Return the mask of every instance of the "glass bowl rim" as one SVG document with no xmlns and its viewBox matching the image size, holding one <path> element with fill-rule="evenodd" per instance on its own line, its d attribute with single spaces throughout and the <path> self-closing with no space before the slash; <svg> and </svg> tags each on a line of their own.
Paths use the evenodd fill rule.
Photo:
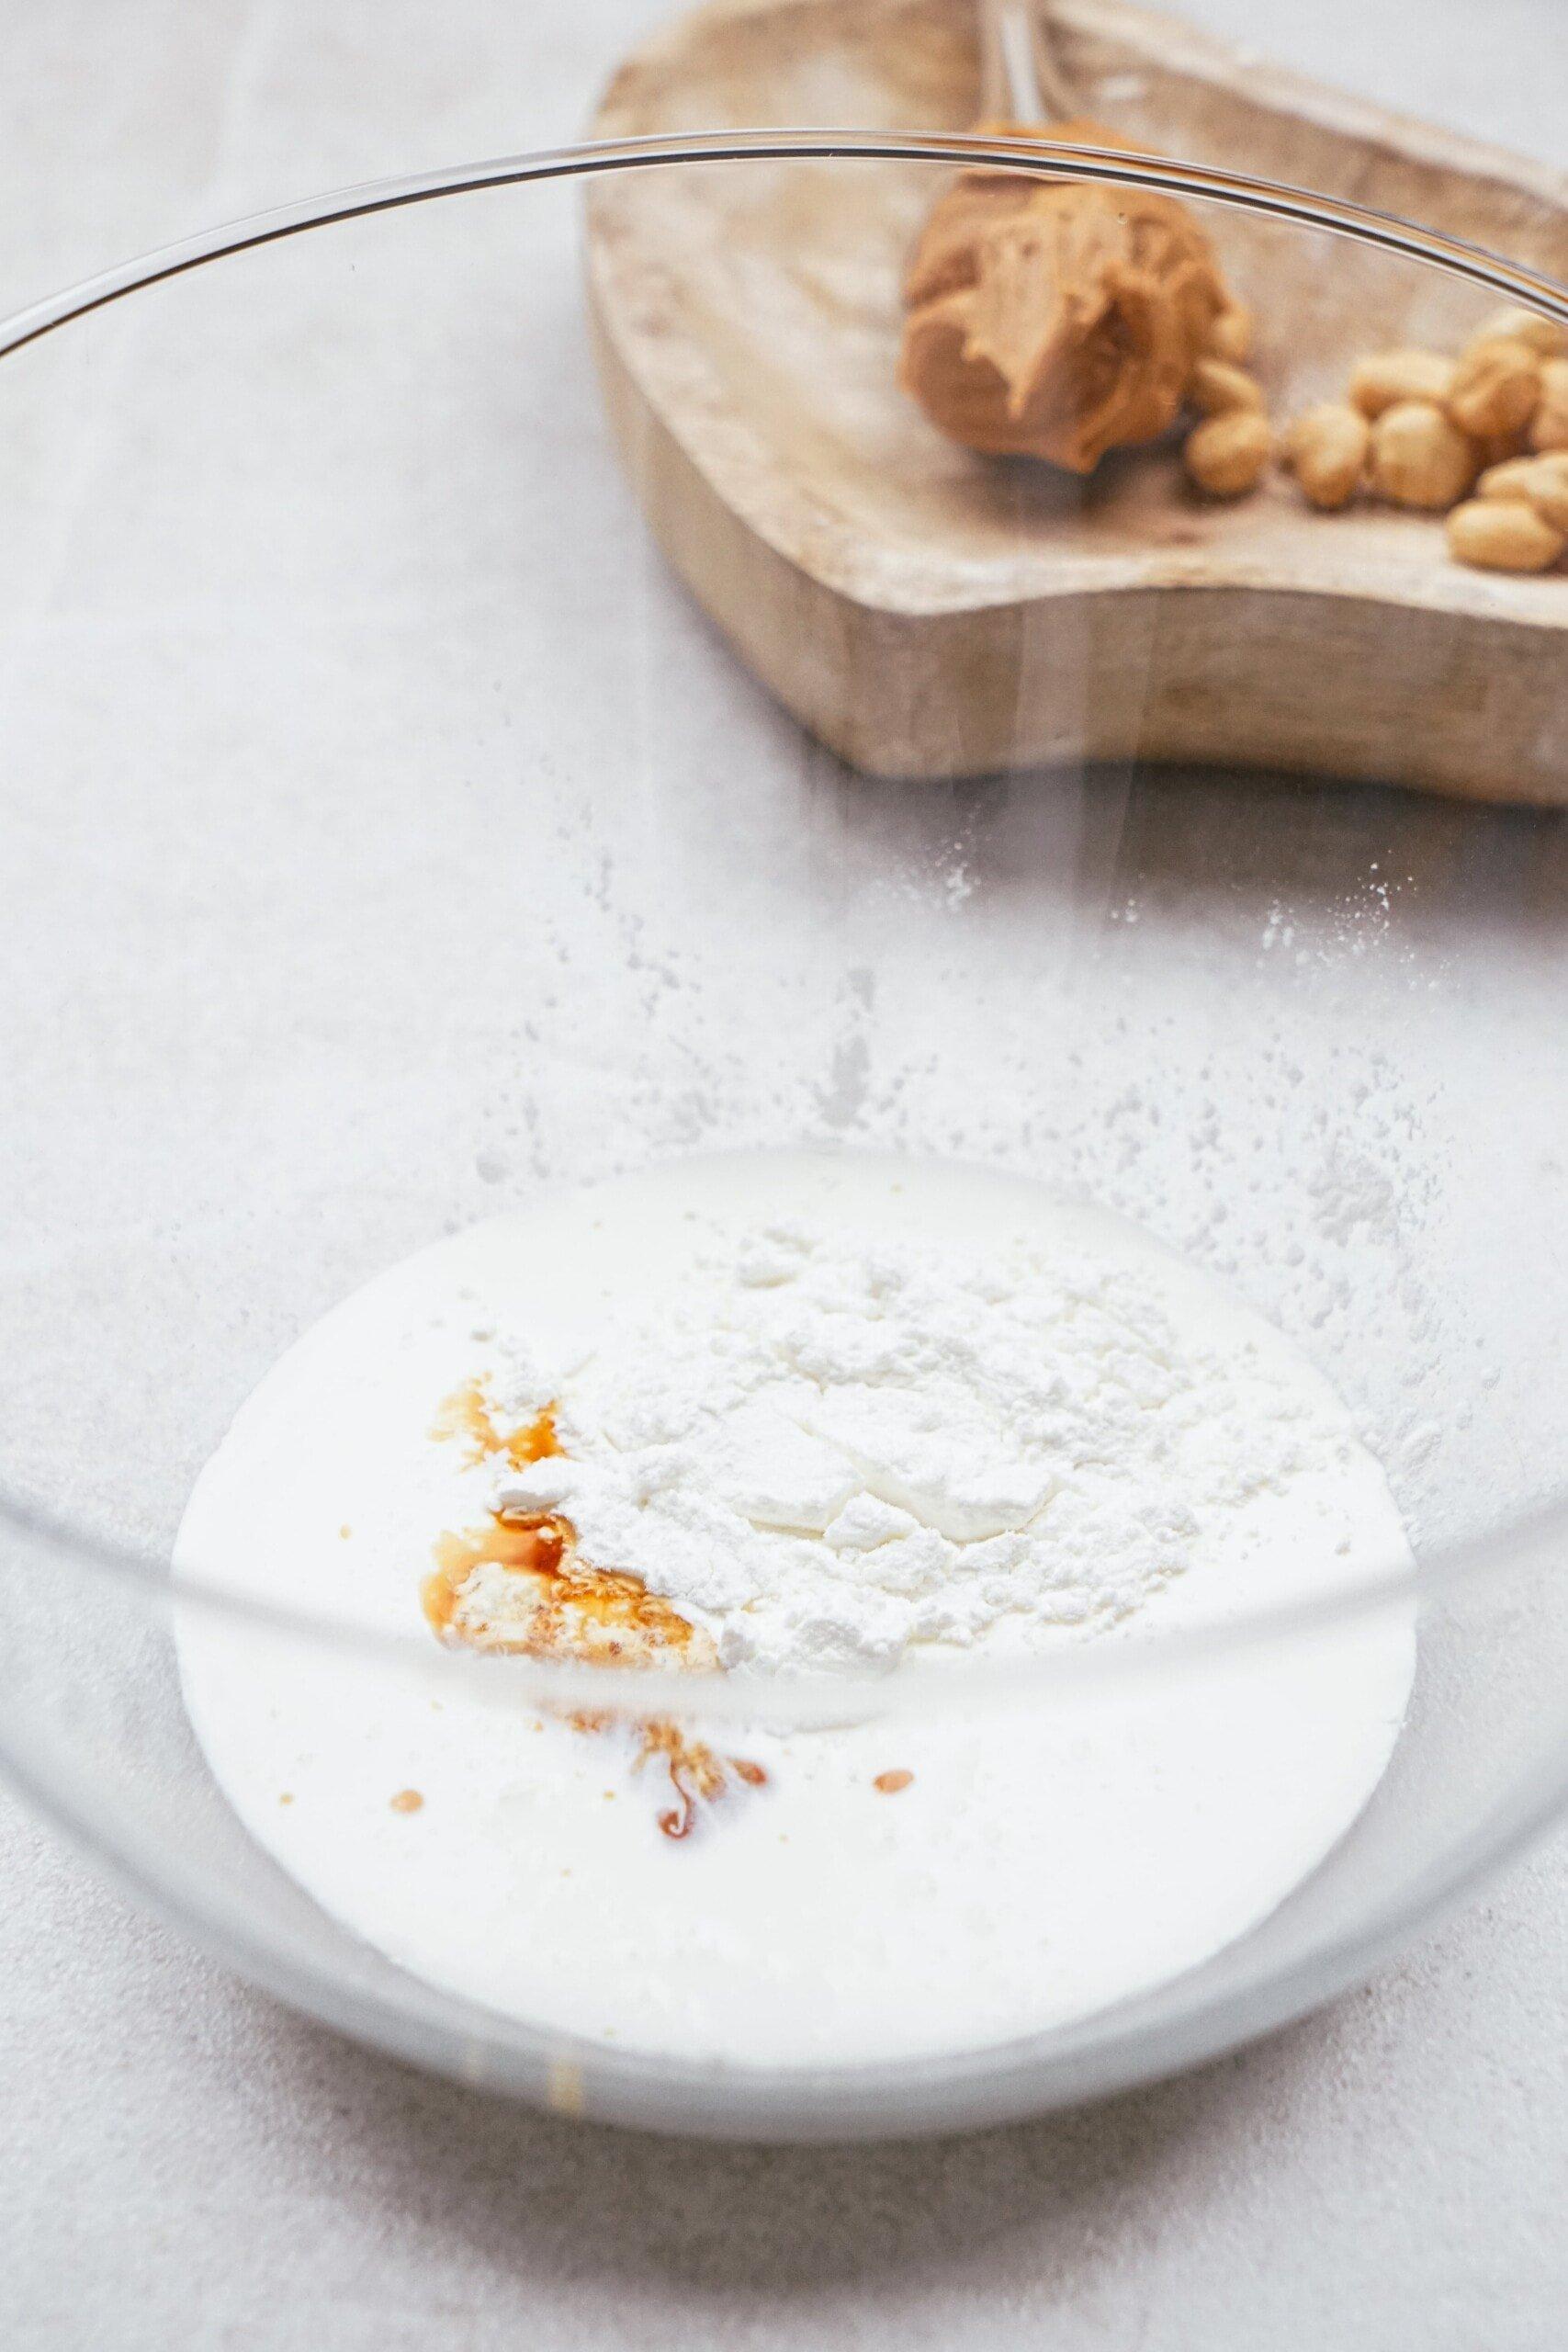
<svg viewBox="0 0 1568 2352">
<path fill-rule="evenodd" d="M 116 300 L 221 259 L 313 230 L 442 198 L 510 186 L 596 177 L 619 172 L 698 163 L 808 160 L 878 160 L 1005 167 L 1032 176 L 1100 181 L 1216 202 L 1231 209 L 1258 212 L 1404 254 L 1568 324 L 1568 286 L 1492 251 L 1410 219 L 1301 187 L 1168 157 L 1032 137 L 866 130 L 755 129 L 584 141 L 357 183 L 225 221 L 116 266 L 25 307 L 0 322 L 0 358 Z"/>
<path fill-rule="evenodd" d="M 1277 219 L 1403 255 L 1568 325 L 1568 287 L 1502 255 L 1405 218 L 1299 187 L 1167 157 L 1029 137 L 866 130 L 759 129 L 586 141 L 357 183 L 221 223 L 84 279 L 0 321 L 0 361 L 71 323 L 136 293 L 244 252 L 331 226 L 458 195 L 686 164 L 821 160 L 997 165 L 1033 176 L 1136 186 Z M 954 1662 L 938 1672 L 772 1680 L 634 1666 L 591 1666 L 508 1655 L 509 1687 L 526 1703 L 571 1705 L 591 1698 L 633 1716 L 675 1711 L 732 1720 L 842 1721 L 847 1711 L 893 1716 L 1032 1695 L 1045 1687 L 1078 1690 L 1224 1657 L 1274 1640 L 1310 1635 L 1493 1576 L 1548 1567 L 1568 1537 L 1568 1496 L 1422 1557 L 1207 1624 L 1069 1641 L 1034 1657 Z M 150 1602 L 330 1645 L 404 1668 L 415 1661 L 491 1679 L 496 1661 L 435 1648 L 418 1630 L 390 1635 L 339 1617 L 281 1607 L 87 1532 L 10 1491 L 0 1477 L 0 1529 L 121 1589 L 143 1589 Z"/>
</svg>

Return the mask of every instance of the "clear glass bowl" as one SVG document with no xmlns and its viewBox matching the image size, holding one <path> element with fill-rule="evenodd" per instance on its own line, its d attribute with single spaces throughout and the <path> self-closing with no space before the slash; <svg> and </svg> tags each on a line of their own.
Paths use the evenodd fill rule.
<svg viewBox="0 0 1568 2352">
<path fill-rule="evenodd" d="M 657 423 L 602 401 L 583 287 L 582 194 L 665 244 L 649 315 L 697 262 L 689 227 L 722 182 L 731 296 L 716 360 L 766 444 L 777 402 L 818 402 L 817 457 L 888 462 L 851 379 L 769 340 L 761 239 L 791 219 L 801 280 L 832 288 L 862 187 L 913 223 L 973 143 L 801 134 L 577 151 L 355 191 L 213 234 L 44 306 L 0 334 L 0 582 L 8 860 L 0 1319 L 5 1434 L 0 1740 L 17 1783 L 196 1936 L 299 2008 L 408 2057 L 593 2117 L 739 2136 L 825 2136 L 972 2124 L 1108 2091 L 1215 2052 L 1334 1994 L 1552 1814 L 1568 1777 L 1568 1606 L 1562 1589 L 1568 1209 L 1560 1069 L 1568 999 L 1562 829 L 1556 814 L 1244 766 L 1171 765 L 1156 693 L 1215 588 L 1181 566 L 1209 538 L 1233 564 L 1226 595 L 1266 608 L 1273 559 L 1187 498 L 1168 450 L 1137 460 L 1174 521 L 1135 674 L 1119 652 L 1126 580 L 1053 629 L 1026 604 L 994 687 L 1034 764 L 925 780 L 857 771 L 803 729 L 736 657 L 758 619 L 717 598 L 715 539 L 659 501 L 669 476 Z M 351 1648 L 356 1673 L 457 1690 L 479 1668 L 432 1643 L 411 1592 L 406 1641 L 235 1598 L 220 1572 L 173 1586 L 169 1549 L 193 1480 L 244 1396 L 297 1333 L 377 1269 L 502 1206 L 691 1152 L 784 1147 L 974 1159 L 1122 1212 L 1221 1276 L 1320 1363 L 1386 1467 L 1421 1566 L 1255 1610 L 1206 1635 L 1086 1643 L 1034 1663 L 830 1691 L 916 1760 L 957 1724 L 1001 1764 L 1043 1714 L 1182 1747 L 1216 1693 L 1260 1674 L 1334 1674 L 1337 1645 L 1418 1608 L 1416 1690 L 1389 1770 L 1352 1828 L 1258 1928 L 1171 1979 L 1054 2030 L 917 2058 L 770 2066 L 683 2061 L 502 2016 L 423 1983 L 334 1923 L 250 1836 L 212 1780 L 182 1705 L 175 1636 L 196 1623 L 284 1679 Z M 1265 315 L 1265 367 L 1282 414 L 1360 355 L 1314 315 L 1269 335 L 1274 264 L 1309 245 L 1361 311 L 1451 339 L 1506 292 L 1568 318 L 1550 287 L 1426 232 L 1181 166 L 1043 153 L 1036 168 L 1186 190 Z M 922 663 L 857 673 L 821 605 L 799 600 L 790 675 L 821 654 L 844 712 L 939 741 L 946 685 Z M 1038 568 L 1082 516 L 1034 473 L 942 453 L 987 505 L 992 544 Z M 721 1741 L 739 1703 L 724 1683 L 615 1676 L 615 1707 Z M 892 368 L 897 276 L 888 260 L 843 302 L 856 367 Z M 1315 686 L 1327 707 L 1396 624 L 1370 601 L 1343 603 Z M 1522 621 L 1500 673 L 1470 676 L 1475 707 L 1562 675 L 1562 637 Z M 581 1700 L 581 1675 L 513 1658 L 503 1689 L 520 1717 Z M 1510 618 L 1517 583 L 1444 577 L 1474 618 Z M 823 1691 L 777 1689 L 770 1720 L 819 1722 Z M 1444 574 L 1438 526 L 1410 519 L 1408 563 Z M 642 501 L 715 614 L 699 611 L 647 529 Z M 1537 747 L 1568 792 L 1568 741 Z M 1404 669 L 1411 740 L 1432 731 Z M 1235 664 L 1269 660 L 1268 620 Z M 1451 686 L 1458 639 L 1426 680 Z"/>
</svg>

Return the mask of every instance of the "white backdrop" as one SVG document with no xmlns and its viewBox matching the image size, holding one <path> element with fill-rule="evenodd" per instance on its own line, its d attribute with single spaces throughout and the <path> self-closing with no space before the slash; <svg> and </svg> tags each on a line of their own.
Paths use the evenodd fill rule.
<svg viewBox="0 0 1568 2352">
<path fill-rule="evenodd" d="M 1309 2352 L 1530 2352 L 1558 2341 L 1568 2266 L 1561 2219 L 1568 2188 L 1568 1838 L 1358 1997 L 1208 2073 L 1081 2117 L 936 2146 L 818 2154 L 681 2150 L 545 2121 L 412 2076 L 289 2018 L 148 1924 L 0 1796 L 0 2336 L 10 2351 L 173 2352 L 186 2346 L 369 2352 L 463 2347 L 1011 2346 Z M 322 186 L 560 139 L 576 129 L 615 54 L 661 12 L 639 0 L 9 0 L 0 74 L 0 310 L 194 226 Z M 1543 156 L 1561 157 L 1568 20 L 1560 0 L 1188 0 L 1188 15 L 1283 61 Z"/>
</svg>

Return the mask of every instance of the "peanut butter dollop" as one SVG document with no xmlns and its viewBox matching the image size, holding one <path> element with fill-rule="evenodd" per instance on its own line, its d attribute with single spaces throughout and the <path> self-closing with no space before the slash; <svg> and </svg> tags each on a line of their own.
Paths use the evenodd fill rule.
<svg viewBox="0 0 1568 2352">
<path fill-rule="evenodd" d="M 1030 456 L 1086 475 L 1109 449 L 1156 439 L 1175 423 L 1193 368 L 1220 314 L 1233 307 L 1208 240 L 1184 206 L 1157 192 L 1032 179 L 989 165 L 966 168 L 934 208 L 907 272 L 900 380 L 944 434 L 987 454 Z M 1042 131 L 999 122 L 976 126 L 996 138 L 1039 136 L 1127 150 L 1129 142 L 1092 120 L 1079 119 Z"/>
</svg>

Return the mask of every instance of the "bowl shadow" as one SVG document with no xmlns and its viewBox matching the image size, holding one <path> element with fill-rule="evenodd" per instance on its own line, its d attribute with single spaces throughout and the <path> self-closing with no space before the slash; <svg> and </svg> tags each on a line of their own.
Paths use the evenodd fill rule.
<svg viewBox="0 0 1568 2352">
<path fill-rule="evenodd" d="M 491 2274 L 664 2286 L 746 2307 L 882 2279 L 908 2293 L 1021 2253 L 1033 2278 L 1065 2298 L 1089 2290 L 1118 2246 L 1191 2175 L 1258 2141 L 1295 2077 L 1319 2070 L 1338 2030 L 1332 2009 L 1197 2070 L 1090 2107 L 965 2136 L 816 2146 L 704 2143 L 565 2121 L 409 2068 L 295 2018 L 268 2013 L 267 2107 L 288 2106 L 302 2145 L 332 2148 L 333 2175 L 364 2183 L 384 2222 L 414 2229 Z"/>
</svg>

